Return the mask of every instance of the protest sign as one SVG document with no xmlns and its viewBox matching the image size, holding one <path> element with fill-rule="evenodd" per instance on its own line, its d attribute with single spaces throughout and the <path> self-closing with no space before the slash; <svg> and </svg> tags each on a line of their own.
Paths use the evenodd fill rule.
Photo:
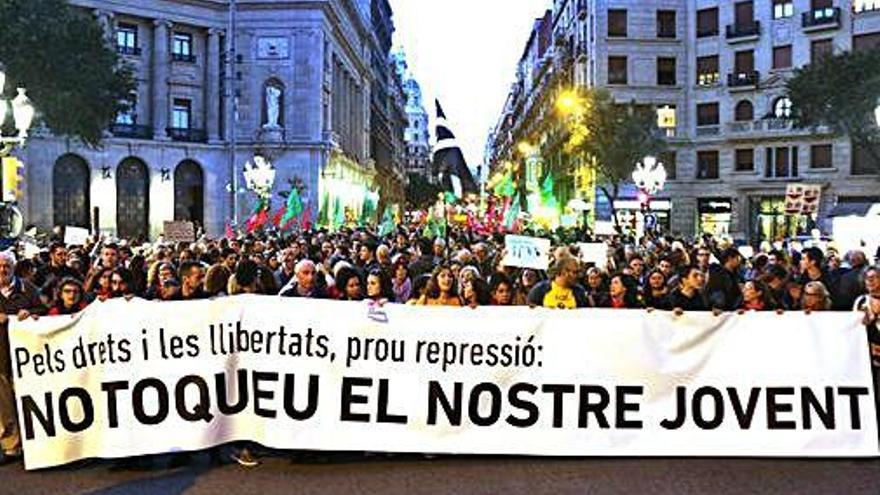
<svg viewBox="0 0 880 495">
<path fill-rule="evenodd" d="M 615 235 L 616 233 L 613 221 L 601 221 L 597 220 L 594 224 L 594 233 L 597 235 Z"/>
<path fill-rule="evenodd" d="M 64 231 L 65 234 L 64 239 L 64 244 L 71 246 L 81 246 L 87 243 L 89 234 L 89 230 L 85 228 L 74 226 L 65 226 Z"/>
<path fill-rule="evenodd" d="M 598 267 L 603 268 L 607 265 L 608 255 L 608 246 L 604 243 L 578 243 L 579 252 L 581 261 L 585 263 L 592 263 Z"/>
<path fill-rule="evenodd" d="M 755 313 L 723 315 L 588 309 L 573 311 L 488 307 L 465 311 L 455 308 L 388 305 L 378 309 L 367 304 L 260 296 L 238 296 L 195 302 L 153 302 L 117 299 L 94 303 L 81 314 L 11 323 L 10 354 L 27 469 L 45 468 L 91 457 L 113 458 L 207 448 L 230 441 L 249 440 L 274 448 L 331 450 L 571 456 L 878 456 L 875 402 L 864 330 L 857 313 Z"/>
<path fill-rule="evenodd" d="M 193 222 L 185 221 L 165 221 L 163 231 L 163 239 L 167 242 L 175 243 L 180 242 L 195 242 L 195 230 Z"/>
<path fill-rule="evenodd" d="M 550 239 L 511 235 L 505 235 L 505 247 L 506 255 L 503 261 L 504 266 L 538 269 L 536 270 L 547 270 L 549 263 L 549 257 L 551 246 Z"/>
</svg>

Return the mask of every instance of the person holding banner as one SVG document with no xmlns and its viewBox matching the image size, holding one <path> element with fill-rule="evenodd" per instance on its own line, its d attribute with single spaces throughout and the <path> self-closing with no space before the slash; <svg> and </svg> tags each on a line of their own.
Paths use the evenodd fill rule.
<svg viewBox="0 0 880 495">
<path fill-rule="evenodd" d="M 642 307 L 639 301 L 638 294 L 638 281 L 634 276 L 621 273 L 612 277 L 609 287 L 608 298 L 602 300 L 598 307 L 617 309 L 633 309 Z"/>
<path fill-rule="evenodd" d="M 769 287 L 765 283 L 757 279 L 747 281 L 743 286 L 743 301 L 738 312 L 742 313 L 746 311 L 768 311 L 776 309 L 776 304 L 772 299 Z"/>
<path fill-rule="evenodd" d="M 418 300 L 417 305 L 438 306 L 462 306 L 456 288 L 455 276 L 450 266 L 443 264 L 436 268 L 432 274 L 427 286 L 425 295 Z"/>
<path fill-rule="evenodd" d="M 37 288 L 28 282 L 21 280 L 14 276 L 16 260 L 14 255 L 8 251 L 0 252 L 0 310 L 0 465 L 10 462 L 21 456 L 21 436 L 18 428 L 14 398 L 8 334 L 8 315 L 17 315 L 19 320 L 27 319 L 31 314 L 38 314 L 42 309 L 42 303 Z"/>
<path fill-rule="evenodd" d="M 497 306 L 511 306 L 513 303 L 513 298 L 514 292 L 513 283 L 510 278 L 504 272 L 495 272 L 490 279 L 489 290 L 491 299 L 489 304 Z"/>
<path fill-rule="evenodd" d="M 670 301 L 676 313 L 680 313 L 683 311 L 706 311 L 709 309 L 702 292 L 702 288 L 705 281 L 705 277 L 702 271 L 696 265 L 689 265 L 680 270 L 680 283 L 678 288 L 674 289 L 670 295 Z"/>
<path fill-rule="evenodd" d="M 59 282 L 56 287 L 54 298 L 47 314 L 48 316 L 71 315 L 79 312 L 83 310 L 88 306 L 88 302 L 85 298 L 85 292 L 82 283 L 78 280 L 72 277 L 66 277 Z"/>
<path fill-rule="evenodd" d="M 878 375 L 880 375 L 880 267 L 875 266 L 867 269 L 864 274 L 866 293 L 858 297 L 854 304 L 854 310 L 864 312 L 864 321 L 867 331 L 873 366 L 876 368 Z"/>
<path fill-rule="evenodd" d="M 667 286 L 667 277 L 665 273 L 662 269 L 655 269 L 650 272 L 647 279 L 647 283 L 642 292 L 642 303 L 645 308 L 649 308 L 661 310 L 673 310 L 672 305 L 669 300 Z"/>
<path fill-rule="evenodd" d="M 528 298 L 529 305 L 557 309 L 572 309 L 589 307 L 589 301 L 583 288 L 577 284 L 578 274 L 578 260 L 572 257 L 562 257 L 554 262 L 548 271 L 551 279 L 543 281 L 534 286 L 529 293 Z"/>
</svg>

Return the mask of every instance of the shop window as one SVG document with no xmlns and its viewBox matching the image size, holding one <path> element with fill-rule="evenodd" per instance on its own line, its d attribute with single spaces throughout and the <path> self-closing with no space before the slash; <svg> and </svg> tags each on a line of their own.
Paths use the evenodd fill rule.
<svg viewBox="0 0 880 495">
<path fill-rule="evenodd" d="M 714 55 L 710 56 L 697 57 L 697 75 L 696 73 L 697 84 L 701 86 L 718 84 L 720 78 L 719 65 L 719 59 L 718 55 Z"/>
<path fill-rule="evenodd" d="M 672 39 L 676 38 L 676 11 L 672 10 L 657 10 L 657 37 L 660 38 Z"/>
<path fill-rule="evenodd" d="M 623 9 L 608 9 L 608 37 L 627 37 L 627 10 Z"/>
<path fill-rule="evenodd" d="M 737 122 L 752 121 L 754 118 L 754 111 L 753 104 L 748 100 L 743 100 L 738 102 L 735 108 L 735 119 Z"/>
<path fill-rule="evenodd" d="M 697 179 L 719 179 L 719 153 L 716 149 L 711 151 L 699 151 L 697 154 Z"/>
<path fill-rule="evenodd" d="M 676 58 L 658 57 L 657 62 L 657 85 L 662 86 L 674 86 L 676 83 Z"/>
<path fill-rule="evenodd" d="M 608 84 L 620 84 L 625 85 L 628 83 L 627 62 L 627 56 L 608 56 Z"/>
<path fill-rule="evenodd" d="M 719 104 L 715 102 L 713 103 L 703 103 L 697 105 L 697 127 L 706 126 L 715 126 L 719 125 Z"/>
<path fill-rule="evenodd" d="M 784 69 L 792 67 L 792 45 L 773 47 L 773 69 Z"/>
<path fill-rule="evenodd" d="M 754 149 L 748 148 L 750 149 L 739 149 L 735 150 L 735 171 L 754 171 Z"/>
<path fill-rule="evenodd" d="M 798 177 L 798 148 L 796 147 L 779 147 L 766 149 L 765 178 L 794 178 Z"/>
<path fill-rule="evenodd" d="M 696 36 L 700 38 L 704 37 L 717 36 L 719 32 L 719 21 L 718 10 L 717 6 L 712 8 L 697 10 L 697 28 Z"/>
<path fill-rule="evenodd" d="M 815 145 L 811 146 L 811 157 L 810 168 L 817 169 L 825 169 L 833 167 L 833 146 L 830 144 L 825 144 L 821 145 Z"/>
</svg>

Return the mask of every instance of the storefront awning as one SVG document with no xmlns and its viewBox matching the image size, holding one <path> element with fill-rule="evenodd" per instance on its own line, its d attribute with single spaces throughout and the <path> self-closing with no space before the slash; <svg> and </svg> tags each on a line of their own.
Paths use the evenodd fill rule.
<svg viewBox="0 0 880 495">
<path fill-rule="evenodd" d="M 843 202 L 837 204 L 832 210 L 829 216 L 832 217 L 836 217 L 857 216 L 862 217 L 866 216 L 871 209 L 876 205 L 880 205 L 880 203 L 864 202 Z"/>
</svg>

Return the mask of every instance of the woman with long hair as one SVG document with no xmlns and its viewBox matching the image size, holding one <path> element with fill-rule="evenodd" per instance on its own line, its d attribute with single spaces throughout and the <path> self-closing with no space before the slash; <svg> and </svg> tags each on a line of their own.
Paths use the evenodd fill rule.
<svg viewBox="0 0 880 495">
<path fill-rule="evenodd" d="M 739 310 L 743 311 L 768 311 L 776 309 L 776 305 L 773 301 L 770 288 L 761 280 L 756 279 L 747 281 L 743 286 L 742 292 L 743 296 L 743 300 Z"/>
<path fill-rule="evenodd" d="M 85 309 L 88 305 L 82 283 L 78 280 L 72 277 L 65 277 L 56 287 L 53 300 L 47 314 L 50 316 L 67 315 L 74 314 Z"/>
<path fill-rule="evenodd" d="M 366 281 L 366 299 L 378 303 L 383 304 L 386 302 L 395 302 L 395 298 L 390 278 L 379 268 L 375 268 L 367 274 Z"/>
<path fill-rule="evenodd" d="M 392 288 L 395 296 L 395 300 L 399 303 L 404 303 L 408 302 L 412 295 L 412 282 L 410 279 L 409 269 L 405 258 L 401 256 L 392 264 L 391 272 L 392 276 Z"/>
<path fill-rule="evenodd" d="M 358 272 L 349 266 L 343 266 L 337 272 L 335 279 L 335 290 L 338 294 L 338 299 L 348 301 L 359 301 L 364 299 L 363 283 Z"/>
<path fill-rule="evenodd" d="M 491 305 L 491 298 L 488 285 L 486 283 L 481 277 L 475 277 L 467 280 L 464 284 L 461 297 L 463 305 L 473 308 L 480 306 Z"/>
<path fill-rule="evenodd" d="M 449 265 L 443 264 L 434 269 L 427 286 L 425 295 L 419 299 L 418 305 L 439 306 L 461 306 L 461 302 L 458 296 L 455 277 L 451 268 Z"/>
<path fill-rule="evenodd" d="M 496 272 L 491 276 L 489 285 L 490 301 L 490 305 L 505 306 L 509 306 L 513 305 L 514 288 L 512 280 L 504 272 Z"/>
<path fill-rule="evenodd" d="M 90 278 L 84 288 L 86 294 L 90 301 L 98 300 L 105 301 L 113 296 L 112 284 L 112 279 L 113 269 L 107 268 L 103 268 L 94 276 Z"/>
<path fill-rule="evenodd" d="M 804 287 L 802 293 L 801 307 L 805 312 L 820 311 L 827 311 L 831 309 L 832 303 L 829 291 L 823 283 L 819 281 L 810 281 Z"/>
<path fill-rule="evenodd" d="M 626 309 L 641 308 L 638 298 L 638 283 L 635 277 L 631 275 L 621 274 L 617 274 L 611 278 L 609 286 L 608 299 L 604 302 L 604 307 L 618 309 Z"/>
<path fill-rule="evenodd" d="M 667 278 L 661 269 L 655 269 L 649 273 L 644 287 L 642 293 L 642 304 L 645 308 L 649 308 L 661 310 L 672 310 L 672 304 L 668 296 L 667 283 Z"/>
</svg>

